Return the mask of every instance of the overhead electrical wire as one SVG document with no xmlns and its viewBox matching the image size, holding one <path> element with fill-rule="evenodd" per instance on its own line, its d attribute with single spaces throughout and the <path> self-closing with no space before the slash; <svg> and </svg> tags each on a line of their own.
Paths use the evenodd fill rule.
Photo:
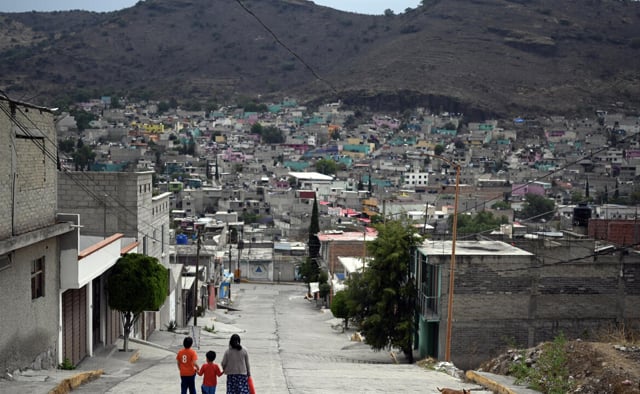
<svg viewBox="0 0 640 394">
<path fill-rule="evenodd" d="M 101 205 L 115 208 L 119 219 L 123 220 L 127 224 L 137 229 L 139 233 L 143 234 L 146 238 L 159 242 L 163 242 L 152 235 L 146 233 L 139 228 L 138 223 L 133 223 L 129 218 L 131 214 L 134 217 L 139 217 L 139 215 L 128 207 L 117 198 L 110 195 L 104 191 L 104 200 L 97 195 L 96 192 L 72 175 L 66 168 L 62 168 L 61 172 L 66 175 L 88 195 Z M 11 114 L 4 106 L 0 106 L 2 110 L 18 127 L 24 134 L 31 138 L 35 137 L 29 128 Z M 53 145 L 57 147 L 57 142 L 52 141 L 46 133 L 42 132 L 39 128 L 28 115 L 18 108 L 21 114 L 33 125 L 35 129 L 39 131 L 42 136 Z M 57 155 L 48 150 L 45 143 L 42 147 L 43 152 L 47 158 L 57 165 L 58 161 Z M 100 186 L 83 171 L 79 171 L 87 180 L 92 182 L 94 187 Z M 146 225 L 154 231 L 159 231 L 155 226 L 139 218 L 141 223 Z M 121 215 L 118 211 L 118 207 L 128 213 Z M 106 198 L 110 198 L 117 206 L 108 203 Z M 36 142 L 32 139 L 35 144 Z"/>
</svg>

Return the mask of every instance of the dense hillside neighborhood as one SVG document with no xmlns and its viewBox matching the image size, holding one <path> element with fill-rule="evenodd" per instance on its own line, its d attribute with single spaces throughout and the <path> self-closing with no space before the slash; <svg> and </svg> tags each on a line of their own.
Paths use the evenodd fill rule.
<svg viewBox="0 0 640 394">
<path fill-rule="evenodd" d="M 445 349 L 460 368 L 474 368 L 513 344 L 530 348 L 559 334 L 575 339 L 614 323 L 638 328 L 640 303 L 637 206 L 640 201 L 640 117 L 599 110 L 587 119 L 549 116 L 467 121 L 464 113 L 431 112 L 421 107 L 399 113 L 375 113 L 334 102 L 310 108 L 289 97 L 278 102 L 233 104 L 204 111 L 189 111 L 164 102 L 131 102 L 106 96 L 77 104 L 73 114 L 0 97 L 0 127 L 3 216 L 0 220 L 0 296 L 14 301 L 2 305 L 3 316 L 20 307 L 28 312 L 2 324 L 0 368 L 53 367 L 67 359 L 76 364 L 98 347 L 110 344 L 120 335 L 120 315 L 109 308 L 105 285 L 111 268 L 124 253 L 139 253 L 154 257 L 169 273 L 168 297 L 159 311 L 144 311 L 131 335 L 144 340 L 154 331 L 172 325 L 185 326 L 203 310 L 223 306 L 236 281 L 286 282 L 306 280 L 303 266 L 310 256 L 328 278 L 329 295 L 322 294 L 322 283 L 309 283 L 310 297 L 328 307 L 334 294 L 348 285 L 349 277 L 368 268 L 367 244 L 377 238 L 380 225 L 392 220 L 417 228 L 425 241 L 411 251 L 410 275 L 417 289 L 415 347 L 420 357 L 445 358 Z M 314 206 L 318 211 L 319 233 L 310 233 Z M 320 244 L 317 255 L 310 251 L 314 235 Z M 446 338 L 450 329 L 456 340 L 450 350 Z"/>
</svg>

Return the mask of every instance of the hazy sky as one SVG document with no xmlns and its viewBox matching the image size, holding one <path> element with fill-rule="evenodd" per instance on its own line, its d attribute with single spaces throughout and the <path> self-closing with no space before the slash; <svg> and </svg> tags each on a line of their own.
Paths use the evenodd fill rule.
<svg viewBox="0 0 640 394">
<path fill-rule="evenodd" d="M 0 0 L 0 12 L 48 11 L 78 9 L 101 12 L 118 10 L 124 8 L 130 7 L 136 4 L 138 0 L 104 0 L 100 1 L 90 0 Z M 401 13 L 407 8 L 416 8 L 421 0 L 315 0 L 316 5 L 322 5 L 341 10 L 366 14 L 383 14 L 385 9 L 392 9 L 396 14 Z"/>
</svg>

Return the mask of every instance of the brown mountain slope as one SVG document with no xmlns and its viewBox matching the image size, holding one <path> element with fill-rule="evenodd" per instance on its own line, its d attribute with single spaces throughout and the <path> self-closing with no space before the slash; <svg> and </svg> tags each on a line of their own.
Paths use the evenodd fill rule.
<svg viewBox="0 0 640 394">
<path fill-rule="evenodd" d="M 108 13 L 68 12 L 0 14 L 0 88 L 15 98 L 37 97 L 37 102 L 47 102 L 51 97 L 83 90 L 104 94 L 152 95 L 158 98 L 210 98 L 221 101 L 237 95 L 295 95 L 309 100 L 341 98 L 350 103 L 395 109 L 417 105 L 479 113 L 512 113 L 586 111 L 619 103 L 634 111 L 640 100 L 640 2 L 612 0 L 426 0 L 427 5 L 396 16 L 369 16 L 337 11 L 302 0 L 147 0 L 123 11 Z M 254 14 L 269 28 L 271 33 L 257 21 Z M 283 45 L 277 44 L 272 31 Z"/>
</svg>

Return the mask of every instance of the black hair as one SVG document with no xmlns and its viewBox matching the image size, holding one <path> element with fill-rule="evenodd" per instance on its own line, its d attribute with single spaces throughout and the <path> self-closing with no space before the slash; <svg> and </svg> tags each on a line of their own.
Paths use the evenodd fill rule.
<svg viewBox="0 0 640 394">
<path fill-rule="evenodd" d="M 209 351 L 206 353 L 206 357 L 207 361 L 212 362 L 215 360 L 216 356 L 216 352 L 214 351 Z"/>
<path fill-rule="evenodd" d="M 229 346 L 234 349 L 238 350 L 242 350 L 241 341 L 240 336 L 237 334 L 233 334 L 230 339 Z"/>
<path fill-rule="evenodd" d="M 190 349 L 193 344 L 193 338 L 188 336 L 189 337 L 185 337 L 183 341 L 183 346 L 188 349 L 189 347 Z"/>
</svg>

